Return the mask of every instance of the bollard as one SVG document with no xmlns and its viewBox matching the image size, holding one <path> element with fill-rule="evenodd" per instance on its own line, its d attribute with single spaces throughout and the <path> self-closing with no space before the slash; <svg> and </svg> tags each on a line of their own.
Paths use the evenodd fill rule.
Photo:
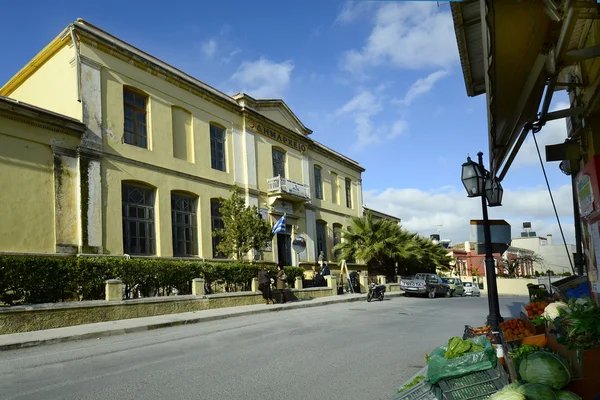
<svg viewBox="0 0 600 400">
<path fill-rule="evenodd" d="M 332 295 L 336 295 L 338 294 L 337 289 L 337 279 L 335 276 L 331 275 L 331 276 L 326 277 L 328 286 L 332 291 Z"/>
<path fill-rule="evenodd" d="M 301 289 L 303 288 L 303 284 L 302 277 L 298 276 L 295 279 L 295 289 Z"/>
<path fill-rule="evenodd" d="M 201 296 L 205 295 L 205 286 L 204 288 L 205 280 L 202 278 L 194 278 L 192 282 L 192 295 L 197 296 Z"/>
<path fill-rule="evenodd" d="M 254 292 L 259 292 L 259 287 L 258 278 L 252 278 L 251 287 L 251 291 Z"/>
<path fill-rule="evenodd" d="M 360 292 L 363 293 L 368 293 L 368 276 L 366 275 L 360 275 L 359 278 Z"/>
<path fill-rule="evenodd" d="M 111 279 L 106 281 L 105 290 L 105 301 L 123 301 L 123 288 L 122 281 L 118 279 Z"/>
</svg>

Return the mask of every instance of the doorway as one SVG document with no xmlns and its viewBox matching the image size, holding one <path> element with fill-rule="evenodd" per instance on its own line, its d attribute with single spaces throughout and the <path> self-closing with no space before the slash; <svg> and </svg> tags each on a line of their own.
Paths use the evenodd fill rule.
<svg viewBox="0 0 600 400">
<path fill-rule="evenodd" d="M 292 228 L 290 225 L 286 225 L 286 232 L 277 234 L 278 260 L 279 263 L 284 266 L 292 266 L 292 245 L 291 247 L 292 239 L 291 241 L 292 233 Z"/>
</svg>

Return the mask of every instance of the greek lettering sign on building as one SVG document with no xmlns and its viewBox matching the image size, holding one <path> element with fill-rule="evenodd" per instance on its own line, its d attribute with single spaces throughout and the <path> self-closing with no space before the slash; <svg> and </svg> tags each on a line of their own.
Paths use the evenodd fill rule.
<svg viewBox="0 0 600 400">
<path fill-rule="evenodd" d="M 252 130 L 265 136 L 297 150 L 301 152 L 306 152 L 307 148 L 306 145 L 300 142 L 285 135 L 275 131 L 265 126 L 260 124 L 253 121 L 248 121 L 247 126 Z"/>
</svg>

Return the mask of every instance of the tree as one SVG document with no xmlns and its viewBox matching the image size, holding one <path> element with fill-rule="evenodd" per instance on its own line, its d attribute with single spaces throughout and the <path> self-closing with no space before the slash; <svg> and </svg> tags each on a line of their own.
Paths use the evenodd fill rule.
<svg viewBox="0 0 600 400">
<path fill-rule="evenodd" d="M 370 211 L 363 217 L 352 217 L 349 228 L 342 231 L 342 242 L 336 245 L 333 250 L 337 253 L 337 260 L 348 259 L 361 260 L 369 266 L 374 267 L 379 270 L 386 270 L 386 275 L 393 275 L 387 270 L 395 268 L 395 264 L 398 259 L 410 257 L 412 243 L 410 239 L 412 235 L 402 230 L 396 222 L 390 220 L 374 218 Z"/>
<path fill-rule="evenodd" d="M 213 232 L 213 235 L 221 238 L 220 242 L 217 249 L 224 254 L 238 260 L 243 260 L 244 255 L 252 250 L 256 250 L 260 251 L 272 237 L 270 226 L 261 216 L 256 206 L 247 207 L 244 200 L 239 194 L 239 188 L 234 186 L 228 199 L 220 199 L 221 204 L 220 209 L 221 216 L 224 224 L 224 229 Z"/>
<path fill-rule="evenodd" d="M 510 260 L 510 259 L 505 262 L 506 268 L 505 275 L 506 273 L 510 279 L 516 277 L 519 267 L 533 266 L 536 264 L 544 265 L 544 259 L 539 255 L 533 252 L 529 253 L 519 253 L 515 259 Z"/>
<path fill-rule="evenodd" d="M 402 263 L 401 268 L 412 274 L 416 272 L 430 272 L 435 273 L 437 268 L 443 271 L 449 271 L 452 258 L 448 255 L 448 251 L 440 245 L 434 243 L 430 240 L 409 232 L 399 226 L 395 221 L 384 219 L 376 219 L 369 211 L 364 217 L 352 217 L 349 229 L 342 231 L 342 242 L 334 247 L 334 251 L 339 252 L 338 259 L 356 259 L 365 262 L 371 270 L 384 273 L 388 276 L 396 275 L 395 266 Z"/>
</svg>

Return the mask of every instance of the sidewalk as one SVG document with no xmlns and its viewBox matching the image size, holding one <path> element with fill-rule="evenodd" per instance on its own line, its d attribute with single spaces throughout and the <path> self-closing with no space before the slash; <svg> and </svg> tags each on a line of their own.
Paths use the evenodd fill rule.
<svg viewBox="0 0 600 400">
<path fill-rule="evenodd" d="M 366 294 L 346 294 L 338 296 L 330 296 L 308 300 L 297 301 L 285 304 L 267 305 L 263 304 L 223 308 L 176 314 L 104 322 L 45 330 L 3 335 L 0 335 L 0 351 L 10 350 L 28 347 L 79 340 L 83 340 L 111 336 L 194 323 L 207 322 L 222 319 L 264 313 L 350 302 L 361 301 L 366 301 Z M 386 297 L 399 297 L 403 292 L 386 293 Z"/>
</svg>

